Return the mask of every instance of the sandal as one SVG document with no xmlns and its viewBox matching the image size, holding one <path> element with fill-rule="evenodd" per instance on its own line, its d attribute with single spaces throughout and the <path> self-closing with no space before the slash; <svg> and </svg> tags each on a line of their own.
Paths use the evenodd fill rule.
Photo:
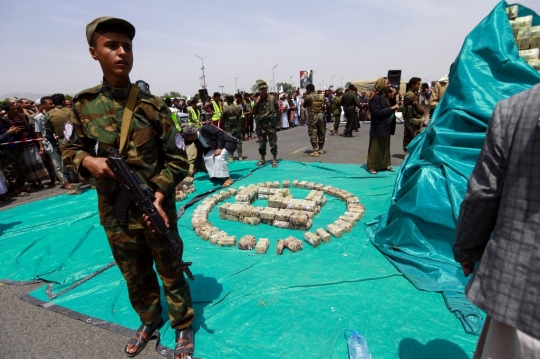
<svg viewBox="0 0 540 359">
<path fill-rule="evenodd" d="M 277 168 L 278 167 L 278 163 L 276 159 L 273 159 L 272 162 L 272 166 L 273 168 Z"/>
<path fill-rule="evenodd" d="M 228 187 L 234 183 L 234 181 L 230 178 L 226 180 L 222 185 L 223 189 L 224 188 Z"/>
<path fill-rule="evenodd" d="M 396 171 L 391 167 L 387 167 L 387 169 L 385 170 L 392 172 Z"/>
<path fill-rule="evenodd" d="M 157 329 L 159 329 L 163 324 L 163 320 L 161 320 L 160 323 L 154 326 L 150 326 L 143 324 L 139 327 L 134 336 L 129 341 L 124 350 L 126 355 L 129 357 L 133 357 L 140 353 L 144 348 L 150 339 L 159 338 L 159 332 L 155 333 Z M 129 344 L 133 344 L 137 350 L 132 353 L 128 352 L 127 349 Z M 147 337 L 145 339 L 139 332 L 145 333 Z"/>
<path fill-rule="evenodd" d="M 27 192 L 21 191 L 15 194 L 17 195 L 15 196 L 20 197 L 28 197 L 29 195 L 29 193 Z"/>
<path fill-rule="evenodd" d="M 264 160 L 259 160 L 256 164 L 256 166 L 260 166 L 264 165 L 266 161 Z"/>
<path fill-rule="evenodd" d="M 190 325 L 188 328 L 176 331 L 176 341 L 177 343 L 174 352 L 173 359 L 182 354 L 190 354 L 191 357 L 194 353 L 194 335 L 192 326 Z M 193 344 L 193 348 L 187 348 L 186 346 L 191 345 L 189 344 Z M 180 343 L 178 343 L 179 340 L 184 340 Z"/>
<path fill-rule="evenodd" d="M 368 172 L 373 175 L 378 174 L 376 173 L 378 172 L 373 169 L 369 169 Z"/>
</svg>

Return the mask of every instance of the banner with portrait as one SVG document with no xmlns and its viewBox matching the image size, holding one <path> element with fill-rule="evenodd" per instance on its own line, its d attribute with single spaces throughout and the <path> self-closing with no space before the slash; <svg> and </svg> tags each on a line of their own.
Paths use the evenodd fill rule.
<svg viewBox="0 0 540 359">
<path fill-rule="evenodd" d="M 313 82 L 313 70 L 305 71 L 307 70 L 301 70 L 300 73 L 300 87 L 301 89 L 305 89 L 308 84 L 312 84 Z"/>
</svg>

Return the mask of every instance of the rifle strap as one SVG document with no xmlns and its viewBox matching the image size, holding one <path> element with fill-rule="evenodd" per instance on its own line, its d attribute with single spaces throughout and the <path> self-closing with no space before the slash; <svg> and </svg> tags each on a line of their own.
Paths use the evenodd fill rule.
<svg viewBox="0 0 540 359">
<path fill-rule="evenodd" d="M 127 145 L 129 141 L 129 136 L 132 118 L 135 106 L 136 101 L 139 93 L 139 86 L 132 85 L 129 92 L 127 102 L 124 111 L 122 119 L 120 138 L 120 145 L 119 150 L 120 154 L 124 154 L 126 150 Z"/>
</svg>

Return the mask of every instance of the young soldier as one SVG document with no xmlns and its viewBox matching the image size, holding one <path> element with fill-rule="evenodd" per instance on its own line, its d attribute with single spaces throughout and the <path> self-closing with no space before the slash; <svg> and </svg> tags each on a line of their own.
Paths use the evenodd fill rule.
<svg viewBox="0 0 540 359">
<path fill-rule="evenodd" d="M 180 255 L 183 251 L 183 244 L 178 232 L 175 207 L 175 185 L 185 177 L 188 167 L 184 149 L 184 142 L 173 123 L 169 109 L 163 101 L 131 84 L 129 76 L 133 63 L 132 40 L 135 34 L 135 27 L 125 20 L 109 17 L 99 17 L 86 26 L 86 34 L 91 57 L 100 63 L 103 73 L 103 84 L 81 92 L 73 99 L 73 116 L 64 129 L 66 142 L 63 148 L 63 159 L 75 167 L 78 172 L 91 172 L 96 178 L 100 219 L 105 230 L 114 258 L 126 281 L 130 300 L 142 323 L 138 330 L 124 349 L 128 356 L 137 355 L 163 323 L 161 317 L 160 290 L 156 274 L 153 268 L 154 262 L 163 283 L 171 326 L 176 330 L 177 345 L 174 358 L 185 358 L 194 354 L 192 325 L 194 312 L 188 283 L 184 277 L 180 264 L 171 253 L 166 241 L 155 236 L 145 216 L 133 206 L 129 207 L 128 224 L 117 221 L 114 214 L 116 202 L 120 192 L 120 187 L 106 161 L 109 147 L 118 148 L 127 158 L 126 162 L 155 194 L 154 204 L 178 243 Z M 128 131 L 121 125 L 130 123 Z"/>
<path fill-rule="evenodd" d="M 227 95 L 225 98 L 227 105 L 225 110 L 223 111 L 222 118 L 225 127 L 225 131 L 232 136 L 238 139 L 237 146 L 238 160 L 241 161 L 243 160 L 242 153 L 242 128 L 243 122 L 241 105 L 234 104 L 234 95 Z M 234 153 L 233 151 L 228 159 L 228 162 L 233 162 L 233 157 Z"/>
<path fill-rule="evenodd" d="M 326 128 L 324 117 L 324 113 L 325 99 L 323 94 L 319 93 L 314 93 L 315 89 L 314 84 L 308 84 L 306 87 L 306 96 L 304 106 L 306 108 L 308 116 L 308 133 L 313 150 L 309 155 L 316 157 L 324 153 L 323 146 L 324 148 Z"/>
<path fill-rule="evenodd" d="M 278 105 L 275 97 L 268 94 L 268 88 L 266 82 L 262 81 L 257 83 L 260 94 L 256 99 L 253 111 L 260 144 L 259 151 L 261 158 L 257 164 L 259 166 L 265 164 L 266 146 L 268 140 L 270 143 L 270 150 L 273 156 L 272 167 L 276 168 L 278 166 L 277 157 L 277 143 L 276 126 Z"/>
</svg>

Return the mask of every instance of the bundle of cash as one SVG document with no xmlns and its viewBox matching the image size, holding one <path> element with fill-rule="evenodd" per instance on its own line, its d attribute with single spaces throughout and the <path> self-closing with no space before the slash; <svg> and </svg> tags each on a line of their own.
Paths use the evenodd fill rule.
<svg viewBox="0 0 540 359">
<path fill-rule="evenodd" d="M 259 254 L 264 254 L 266 253 L 269 246 L 269 240 L 266 238 L 260 238 L 255 247 L 256 253 Z"/>
<path fill-rule="evenodd" d="M 538 59 L 540 54 L 540 49 L 536 48 L 532 49 L 519 51 L 519 56 L 523 58 L 525 61 L 529 61 Z"/>
<path fill-rule="evenodd" d="M 256 240 L 254 236 L 250 235 L 244 235 L 240 240 L 238 243 L 238 248 L 241 250 L 252 250 L 254 249 L 256 244 Z"/>
<path fill-rule="evenodd" d="M 304 238 L 305 242 L 315 248 L 320 245 L 321 241 L 321 239 L 315 234 L 311 232 L 307 232 L 304 234 Z"/>
</svg>

